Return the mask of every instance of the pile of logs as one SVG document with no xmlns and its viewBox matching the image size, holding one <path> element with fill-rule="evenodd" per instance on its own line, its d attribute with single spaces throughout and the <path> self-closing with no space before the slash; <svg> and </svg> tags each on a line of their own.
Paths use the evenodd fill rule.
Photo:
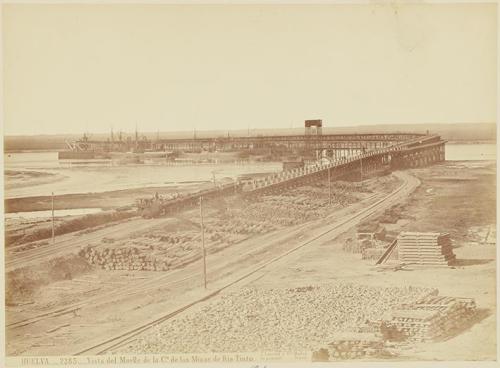
<svg viewBox="0 0 500 368">
<path fill-rule="evenodd" d="M 378 259 L 375 255 L 382 255 L 383 251 L 372 249 L 379 246 L 386 236 L 386 229 L 377 222 L 367 222 L 358 226 L 356 236 L 356 240 L 349 238 L 346 240 L 343 246 L 343 251 L 351 253 L 362 253 L 362 259 Z"/>
<path fill-rule="evenodd" d="M 351 253 L 363 253 L 365 249 L 373 248 L 374 246 L 374 240 L 371 238 L 364 238 L 362 237 L 355 240 L 351 238 L 346 239 L 345 243 L 343 245 L 343 251 Z"/>
<path fill-rule="evenodd" d="M 398 309 L 394 310 L 391 315 L 391 319 L 387 322 L 387 326 L 394 328 L 405 336 L 408 340 L 415 341 L 431 341 L 437 338 L 445 336 L 455 329 L 459 329 L 473 317 L 476 311 L 475 300 L 468 298 L 458 298 L 434 296 L 427 296 L 410 305 L 403 305 Z"/>
<path fill-rule="evenodd" d="M 347 238 L 344 243 L 342 247 L 343 251 L 351 253 L 361 253 L 361 244 L 357 241 L 355 241 L 351 238 Z"/>
<path fill-rule="evenodd" d="M 386 252 L 391 243 L 385 243 L 379 244 L 381 243 L 377 242 L 375 247 L 371 248 L 366 248 L 362 250 L 362 259 L 367 260 L 379 260 L 382 255 Z M 397 246 L 392 252 L 387 259 L 393 260 L 397 260 L 399 256 L 398 255 Z"/>
<path fill-rule="evenodd" d="M 333 341 L 328 344 L 328 354 L 331 360 L 336 360 L 357 359 L 370 356 L 380 355 L 384 350 L 384 343 L 380 336 L 372 333 L 348 333 L 335 337 Z"/>
<path fill-rule="evenodd" d="M 134 247 L 127 247 L 115 248 L 101 247 L 97 248 L 91 247 L 86 247 L 80 251 L 79 255 L 83 257 L 91 264 L 96 265 L 103 269 L 110 270 L 131 270 L 154 271 L 165 271 L 171 269 L 171 261 L 163 257 L 159 257 L 154 255 L 142 254 L 138 248 Z"/>
<path fill-rule="evenodd" d="M 398 238 L 398 248 L 400 261 L 404 263 L 435 266 L 449 266 L 454 262 L 455 256 L 452 249 L 451 240 L 449 234 L 429 233 L 407 232 L 402 232 Z"/>
<path fill-rule="evenodd" d="M 362 250 L 362 259 L 365 260 L 377 260 L 385 253 L 386 249 L 382 247 L 377 247 L 375 248 L 366 248 Z"/>
</svg>

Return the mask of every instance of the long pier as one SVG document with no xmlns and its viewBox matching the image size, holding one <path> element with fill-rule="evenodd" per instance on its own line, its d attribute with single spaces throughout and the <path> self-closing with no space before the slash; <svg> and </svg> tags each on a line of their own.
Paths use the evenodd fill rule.
<svg viewBox="0 0 500 368">
<path fill-rule="evenodd" d="M 420 136 L 407 141 L 394 144 L 388 147 L 379 149 L 349 157 L 333 160 L 326 164 L 293 169 L 254 180 L 248 183 L 243 187 L 243 191 L 250 192 L 257 192 L 284 187 L 292 186 L 313 181 L 319 178 L 323 178 L 329 175 L 333 179 L 343 176 L 350 172 L 358 172 L 361 174 L 386 167 L 393 169 L 400 169 L 424 166 L 445 160 L 445 142 L 439 135 L 430 135 L 428 136 Z"/>
<path fill-rule="evenodd" d="M 317 135 L 269 136 L 241 137 L 230 137 L 187 139 L 163 139 L 156 142 L 152 142 L 152 147 L 157 150 L 193 149 L 216 150 L 230 150 L 280 147 L 288 149 L 298 149 L 303 148 L 317 150 L 338 150 L 342 149 L 349 150 L 370 150 L 385 147 L 420 136 L 412 133 L 395 133 L 393 134 L 339 134 Z"/>
<path fill-rule="evenodd" d="M 230 194 L 239 193 L 246 195 L 256 195 L 270 191 L 278 191 L 329 177 L 331 181 L 353 173 L 359 173 L 361 178 L 365 174 L 377 170 L 388 168 L 392 170 L 419 167 L 443 161 L 445 157 L 445 142 L 439 135 L 426 135 L 412 138 L 403 142 L 399 142 L 387 147 L 377 149 L 349 157 L 345 157 L 332 160 L 328 164 L 309 166 L 288 170 L 249 181 L 232 183 L 201 191 L 157 204 L 162 215 L 184 208 L 189 208 L 197 205 L 200 198 L 211 199 Z M 142 208 L 148 208 L 147 204 Z"/>
<path fill-rule="evenodd" d="M 227 151 L 261 149 L 282 150 L 327 151 L 327 156 L 342 157 L 391 146 L 398 143 L 423 136 L 422 134 L 408 133 L 401 133 L 375 134 L 327 134 L 315 135 L 263 136 L 218 137 L 206 138 L 163 139 L 149 140 L 144 137 L 132 139 L 128 137 L 124 140 L 91 140 L 86 137 L 72 143 L 67 142 L 69 152 L 77 152 L 81 154 L 85 154 L 134 151 L 138 152 L 151 151 L 155 152 L 176 151 Z"/>
</svg>

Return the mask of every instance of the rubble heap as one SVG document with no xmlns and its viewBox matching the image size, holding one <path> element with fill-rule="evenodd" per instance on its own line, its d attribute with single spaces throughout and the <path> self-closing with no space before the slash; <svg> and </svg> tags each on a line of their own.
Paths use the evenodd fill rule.
<svg viewBox="0 0 500 368">
<path fill-rule="evenodd" d="M 245 288 L 238 292 L 222 295 L 217 301 L 202 306 L 165 323 L 156 330 L 121 348 L 128 353 L 189 353 L 266 351 L 270 352 L 291 351 L 315 351 L 335 340 L 335 334 L 342 332 L 356 332 L 369 321 L 381 320 L 384 314 L 404 303 L 412 303 L 435 290 L 417 287 L 378 287 L 341 283 L 331 285 L 319 286 L 307 286 L 290 289 L 265 289 Z M 354 352 L 356 343 L 350 343 Z"/>
</svg>

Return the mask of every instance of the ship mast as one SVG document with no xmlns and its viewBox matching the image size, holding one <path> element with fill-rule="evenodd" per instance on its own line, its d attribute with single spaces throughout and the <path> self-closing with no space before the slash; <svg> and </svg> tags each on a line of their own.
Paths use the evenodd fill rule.
<svg viewBox="0 0 500 368">
<path fill-rule="evenodd" d="M 135 149 L 137 152 L 138 148 L 138 133 L 137 124 L 136 122 L 135 135 Z"/>
<path fill-rule="evenodd" d="M 111 150 L 113 153 L 114 149 L 114 137 L 113 126 L 111 126 Z"/>
</svg>

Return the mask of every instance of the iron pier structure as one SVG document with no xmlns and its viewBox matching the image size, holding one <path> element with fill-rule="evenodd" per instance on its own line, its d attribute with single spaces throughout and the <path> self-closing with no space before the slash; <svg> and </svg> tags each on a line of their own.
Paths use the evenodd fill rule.
<svg viewBox="0 0 500 368">
<path fill-rule="evenodd" d="M 139 210 L 147 211 L 153 205 L 157 207 L 159 214 L 164 215 L 185 208 L 193 207 L 198 204 L 201 197 L 208 199 L 215 199 L 226 195 L 239 193 L 245 196 L 252 196 L 272 192 L 280 192 L 293 187 L 326 179 L 333 181 L 348 177 L 357 177 L 360 181 L 365 176 L 375 171 L 386 170 L 390 171 L 411 168 L 421 167 L 445 161 L 445 141 L 438 135 L 408 135 L 406 140 L 400 141 L 368 151 L 363 151 L 348 157 L 332 158 L 325 164 L 323 160 L 314 165 L 306 166 L 283 171 L 260 178 L 240 181 L 219 186 L 160 203 L 149 202 L 139 206 Z M 322 146 L 314 148 L 325 150 Z M 373 142 L 381 142 L 377 140 Z"/>
<path fill-rule="evenodd" d="M 371 172 L 384 169 L 393 170 L 421 167 L 440 162 L 445 160 L 445 141 L 438 135 L 426 135 L 417 137 L 382 148 L 376 149 L 351 156 L 331 160 L 326 163 L 292 169 L 247 182 L 242 187 L 243 192 L 256 193 L 285 189 L 328 177 L 333 180 L 352 175 L 362 178 Z"/>
<path fill-rule="evenodd" d="M 312 156 L 320 155 L 332 158 L 346 157 L 387 147 L 422 136 L 421 134 L 407 133 L 393 133 L 389 134 L 330 134 L 308 135 L 267 136 L 227 137 L 176 139 L 163 139 L 149 140 L 144 137 L 138 140 L 127 139 L 123 140 L 91 140 L 86 137 L 74 142 L 67 142 L 68 150 L 61 152 L 60 158 L 81 156 L 104 155 L 119 152 L 172 152 L 176 151 L 191 152 L 199 152 L 203 151 L 216 152 L 255 150 L 268 150 L 276 152 L 283 151 L 302 153 L 306 152 Z"/>
</svg>

